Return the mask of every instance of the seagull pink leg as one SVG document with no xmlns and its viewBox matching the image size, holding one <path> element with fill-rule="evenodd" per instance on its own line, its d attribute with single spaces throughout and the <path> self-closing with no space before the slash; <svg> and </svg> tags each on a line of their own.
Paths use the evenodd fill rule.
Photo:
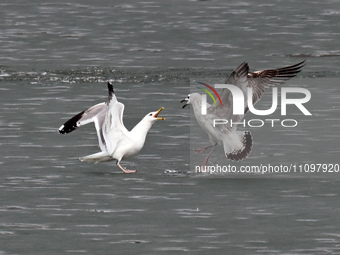
<svg viewBox="0 0 340 255">
<path fill-rule="evenodd" d="M 134 173 L 138 170 L 131 170 L 125 169 L 125 168 L 121 166 L 119 161 L 117 161 L 117 164 L 120 169 L 125 173 Z"/>
<path fill-rule="evenodd" d="M 210 145 L 208 146 L 196 149 L 194 149 L 195 152 L 199 154 L 201 154 L 207 150 L 209 148 L 213 146 L 216 146 L 214 145 Z"/>
<path fill-rule="evenodd" d="M 201 163 L 201 167 L 207 166 L 206 165 L 208 161 L 208 160 L 213 152 L 214 152 L 215 148 L 215 146 L 218 144 L 213 144 L 215 145 L 212 145 L 209 147 L 213 146 L 213 148 L 206 157 L 202 164 Z"/>
</svg>

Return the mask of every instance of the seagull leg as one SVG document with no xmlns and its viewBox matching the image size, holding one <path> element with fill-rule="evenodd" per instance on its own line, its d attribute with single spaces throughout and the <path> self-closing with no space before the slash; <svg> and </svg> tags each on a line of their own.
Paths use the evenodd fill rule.
<svg viewBox="0 0 340 255">
<path fill-rule="evenodd" d="M 209 158 L 214 151 L 215 149 L 215 145 L 216 147 L 217 143 L 214 144 L 209 147 L 213 146 L 213 148 L 206 157 L 204 161 L 202 162 L 201 167 L 207 166 L 206 165 L 207 163 Z"/>
<path fill-rule="evenodd" d="M 199 154 L 201 154 L 207 150 L 209 148 L 213 146 L 216 146 L 214 145 L 210 145 L 208 146 L 196 149 L 194 149 L 195 152 Z"/>
<path fill-rule="evenodd" d="M 121 170 L 125 173 L 134 173 L 138 170 L 131 170 L 125 169 L 125 168 L 121 166 L 119 161 L 116 162 L 118 163 L 116 163 Z"/>
</svg>

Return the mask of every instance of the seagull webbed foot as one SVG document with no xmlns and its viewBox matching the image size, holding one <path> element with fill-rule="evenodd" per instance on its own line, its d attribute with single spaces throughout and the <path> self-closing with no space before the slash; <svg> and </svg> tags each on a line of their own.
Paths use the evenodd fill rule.
<svg viewBox="0 0 340 255">
<path fill-rule="evenodd" d="M 138 170 L 133 170 L 123 169 L 125 170 L 121 169 L 125 172 L 124 173 L 130 174 L 131 173 L 136 173 L 137 171 Z"/>
<path fill-rule="evenodd" d="M 205 147 L 194 149 L 194 151 L 199 154 L 200 154 L 204 153 L 207 149 L 215 145 L 210 145 Z"/>
<path fill-rule="evenodd" d="M 212 149 L 206 157 L 204 161 L 202 162 L 201 167 L 201 168 L 207 165 L 208 161 L 210 157 L 214 151 L 215 149 L 215 147 L 217 144 L 218 143 L 214 144 L 200 149 L 204 149 L 204 151 L 209 148 L 212 147 L 213 147 Z"/>
<path fill-rule="evenodd" d="M 117 164 L 118 166 L 123 172 L 128 174 L 137 172 L 137 170 L 130 170 L 125 168 L 121 166 L 119 162 L 117 160 Z"/>
</svg>

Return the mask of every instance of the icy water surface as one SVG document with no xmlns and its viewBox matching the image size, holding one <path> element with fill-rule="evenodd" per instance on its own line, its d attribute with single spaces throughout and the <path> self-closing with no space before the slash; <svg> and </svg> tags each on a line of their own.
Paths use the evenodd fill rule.
<svg viewBox="0 0 340 255">
<path fill-rule="evenodd" d="M 106 82 L 80 82 L 76 83 L 26 80 L 21 82 L 14 79 L 2 82 L 1 123 L 1 216 L 0 227 L 1 251 L 5 254 L 61 254 L 66 253 L 110 254 L 114 251 L 121 253 L 155 254 L 170 253 L 209 254 L 222 254 L 228 251 L 232 254 L 323 254 L 328 251 L 337 254 L 339 244 L 339 214 L 338 203 L 339 191 L 338 178 L 309 178 L 294 176 L 279 176 L 272 178 L 237 178 L 226 175 L 195 175 L 189 170 L 190 110 L 181 108 L 179 101 L 188 89 L 187 81 L 129 83 L 115 83 L 116 96 L 126 105 L 124 122 L 130 130 L 145 113 L 163 107 L 162 115 L 166 120 L 156 122 L 150 131 L 144 148 L 138 156 L 123 161 L 123 165 L 139 171 L 132 175 L 123 174 L 113 162 L 94 165 L 80 162 L 78 157 L 98 152 L 97 140 L 93 126 L 86 126 L 68 135 L 59 135 L 56 130 L 63 122 L 74 114 L 96 103 L 106 100 Z M 322 132 L 323 124 L 314 124 L 306 131 L 316 135 L 315 129 L 320 129 L 320 136 L 313 138 L 305 134 L 292 133 L 296 136 L 293 144 L 279 128 L 265 135 L 261 130 L 255 131 L 256 147 L 245 164 L 270 163 L 274 164 L 291 160 L 302 162 L 336 161 L 337 150 L 335 140 L 339 138 L 338 121 L 333 117 L 334 109 L 322 113 L 332 127 L 332 137 Z M 313 89 L 314 96 L 322 100 L 325 92 L 319 93 Z M 338 108 L 339 100 L 327 102 Z M 202 141 L 207 138 L 203 134 Z"/>
<path fill-rule="evenodd" d="M 248 254 L 340 254 L 339 176 L 281 175 L 266 177 L 195 174 L 190 170 L 190 137 L 200 145 L 208 141 L 204 133 L 192 133 L 191 113 L 189 109 L 181 109 L 180 101 L 190 92 L 190 79 L 223 79 L 237 66 L 244 61 L 248 61 L 252 70 L 290 65 L 306 59 L 306 65 L 296 79 L 286 85 L 308 88 L 313 96 L 307 108 L 314 114 L 310 119 L 294 115 L 302 124 L 288 133 L 283 127 L 251 130 L 255 140 L 252 155 L 240 164 L 330 163 L 339 164 L 339 38 L 339 3 L 335 1 L 309 1 L 308 5 L 294 1 L 147 1 L 109 2 L 75 1 L 69 2 L 15 1 L 0 3 L 0 146 L 0 254 Z M 68 135 L 59 135 L 57 131 L 61 124 L 78 112 L 107 99 L 106 83 L 109 79 L 113 82 L 118 99 L 125 104 L 124 122 L 129 130 L 147 113 L 163 107 L 162 115 L 166 120 L 155 123 L 150 131 L 144 148 L 137 156 L 123 161 L 123 165 L 139 171 L 132 175 L 123 174 L 113 162 L 91 164 L 80 162 L 79 157 L 98 152 L 97 140 L 94 127 L 89 124 Z M 259 102 L 265 107 L 269 105 L 270 92 Z M 217 154 L 210 161 L 231 163 Z M 199 161 L 200 155 L 193 155 Z"/>
</svg>

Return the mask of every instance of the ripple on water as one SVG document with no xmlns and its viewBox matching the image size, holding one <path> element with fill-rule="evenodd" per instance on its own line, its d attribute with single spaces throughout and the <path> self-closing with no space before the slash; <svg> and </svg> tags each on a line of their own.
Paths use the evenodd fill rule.
<svg viewBox="0 0 340 255">
<path fill-rule="evenodd" d="M 202 218 L 207 219 L 213 217 L 213 213 L 201 212 L 198 208 L 194 209 L 188 209 L 184 208 L 186 209 L 175 209 L 175 212 L 182 218 Z"/>
</svg>

